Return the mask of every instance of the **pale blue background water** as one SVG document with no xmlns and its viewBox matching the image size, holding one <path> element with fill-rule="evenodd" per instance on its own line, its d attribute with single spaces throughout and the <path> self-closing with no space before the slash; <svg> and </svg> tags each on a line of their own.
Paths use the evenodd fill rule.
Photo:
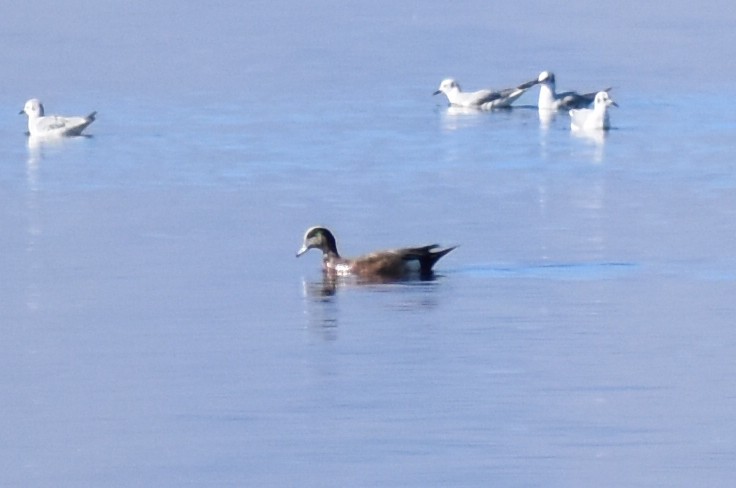
<svg viewBox="0 0 736 488">
<path fill-rule="evenodd" d="M 7 4 L 0 19 L 2 81 L 0 138 L 0 338 L 0 486 L 730 486 L 736 477 L 736 245 L 736 123 L 733 81 L 736 14 L 728 2 L 547 3 L 522 0 L 503 7 L 482 2 L 135 2 L 111 0 Z M 613 131 L 600 141 L 571 136 L 564 113 L 544 129 L 534 108 L 536 87 L 510 112 L 453 115 L 433 92 L 443 77 L 454 76 L 467 88 L 506 87 L 535 77 L 543 68 L 556 71 L 559 89 L 592 90 L 614 85 Z M 331 226 L 345 255 L 386 247 L 435 242 L 462 245 L 437 264 L 437 281 L 380 286 L 341 286 L 331 295 L 323 289 L 317 252 L 294 259 L 305 228 L 318 223 Z M 78 114 L 99 111 L 88 137 L 29 149 L 19 109 L 29 97 L 40 97 L 50 113 Z"/>
</svg>

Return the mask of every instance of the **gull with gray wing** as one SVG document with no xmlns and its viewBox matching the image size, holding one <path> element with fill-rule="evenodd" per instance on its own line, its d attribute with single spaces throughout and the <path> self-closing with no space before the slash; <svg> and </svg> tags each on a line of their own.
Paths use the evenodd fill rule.
<svg viewBox="0 0 736 488">
<path fill-rule="evenodd" d="M 538 102 L 538 108 L 542 110 L 564 110 L 584 108 L 589 107 L 593 102 L 597 92 L 581 94 L 575 91 L 571 91 L 556 93 L 556 79 L 554 73 L 547 71 L 543 71 L 538 77 L 537 82 L 540 86 Z M 608 92 L 612 89 L 609 87 L 602 91 Z"/>
<path fill-rule="evenodd" d="M 507 108 L 530 88 L 538 83 L 536 79 L 522 84 L 516 87 L 499 90 L 484 89 L 472 92 L 464 92 L 456 80 L 448 78 L 442 81 L 439 87 L 432 95 L 444 94 L 447 98 L 451 106 L 484 110 L 488 110 L 500 108 Z"/>
<path fill-rule="evenodd" d="M 44 113 L 44 108 L 40 100 L 34 98 L 27 101 L 19 114 L 26 114 L 28 117 L 28 132 L 31 137 L 52 137 L 75 136 L 81 135 L 82 131 L 94 121 L 97 113 L 93 112 L 86 116 L 67 117 L 55 115 L 46 116 Z"/>
</svg>

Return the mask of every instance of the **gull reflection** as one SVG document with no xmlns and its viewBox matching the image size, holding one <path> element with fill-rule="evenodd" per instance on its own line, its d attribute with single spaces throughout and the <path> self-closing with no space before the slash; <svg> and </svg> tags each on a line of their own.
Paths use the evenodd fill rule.
<svg viewBox="0 0 736 488">
<path fill-rule="evenodd" d="M 540 127 L 545 130 L 549 129 L 549 128 L 556 118 L 558 111 L 549 109 L 539 109 L 538 111 L 540 123 Z"/>
<path fill-rule="evenodd" d="M 27 217 L 26 228 L 26 253 L 28 260 L 28 280 L 26 294 L 26 307 L 30 310 L 37 310 L 42 302 L 40 289 L 43 282 L 43 277 L 41 272 L 43 259 L 38 255 L 39 242 L 43 236 L 44 229 L 42 224 L 43 220 L 41 216 L 42 206 L 40 198 L 42 187 L 42 163 L 47 157 L 52 156 L 62 150 L 67 141 L 74 139 L 65 137 L 29 135 L 27 141 L 28 154 L 26 164 L 26 191 L 25 208 Z"/>
<path fill-rule="evenodd" d="M 44 152 L 48 144 L 54 145 L 60 142 L 48 141 L 43 138 L 31 136 L 27 139 L 28 155 L 26 166 L 26 181 L 27 187 L 25 204 L 27 217 L 26 230 L 26 251 L 28 266 L 28 282 L 26 288 L 25 304 L 29 311 L 35 311 L 40 308 L 41 298 L 40 286 L 41 278 L 41 260 L 38 255 L 38 243 L 43 233 L 42 220 L 39 214 L 40 210 L 39 195 L 40 187 L 39 176 L 40 164 L 44 156 Z"/>
<path fill-rule="evenodd" d="M 604 149 L 608 131 L 602 130 L 571 130 L 572 136 L 588 143 L 593 146 L 594 150 L 593 155 L 593 162 L 600 163 L 604 160 Z"/>
<path fill-rule="evenodd" d="M 28 167 L 37 167 L 43 156 L 44 144 L 44 139 L 36 136 L 29 136 L 27 142 L 28 152 L 28 156 L 27 163 Z"/>
<path fill-rule="evenodd" d="M 28 156 L 28 165 L 36 165 L 48 155 L 60 151 L 68 142 L 78 138 L 92 138 L 85 135 L 72 138 L 66 137 L 29 135 L 27 140 Z"/>
<path fill-rule="evenodd" d="M 458 116 L 481 114 L 486 111 L 476 107 L 469 107 L 451 106 L 447 108 L 446 113 L 447 115 L 456 117 Z"/>
<path fill-rule="evenodd" d="M 442 114 L 443 126 L 445 130 L 452 131 L 477 124 L 488 111 L 485 111 L 477 108 L 450 106 L 445 109 Z"/>
</svg>

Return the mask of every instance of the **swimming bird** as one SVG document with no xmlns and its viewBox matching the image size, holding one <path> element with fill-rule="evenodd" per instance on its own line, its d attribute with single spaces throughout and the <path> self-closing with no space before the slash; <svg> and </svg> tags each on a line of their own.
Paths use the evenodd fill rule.
<svg viewBox="0 0 736 488">
<path fill-rule="evenodd" d="M 571 119 L 571 129 L 587 131 L 592 130 L 606 130 L 610 128 L 610 124 L 608 110 L 608 106 L 619 106 L 616 102 L 612 100 L 606 91 L 600 91 L 595 96 L 594 101 L 594 105 L 592 109 L 574 109 L 569 111 Z"/>
<path fill-rule="evenodd" d="M 556 91 L 556 82 L 554 73 L 547 71 L 543 71 L 539 76 L 537 82 L 540 86 L 538 102 L 538 108 L 544 110 L 564 110 L 584 108 L 589 107 L 593 102 L 597 92 L 581 94 L 573 91 L 558 93 Z M 608 92 L 612 89 L 609 87 L 602 91 Z"/>
<path fill-rule="evenodd" d="M 45 116 L 43 104 L 37 99 L 30 99 L 25 104 L 23 109 L 18 114 L 25 113 L 28 117 L 28 132 L 31 136 L 44 137 L 67 136 L 76 136 L 81 135 L 82 131 L 95 120 L 96 112 L 91 113 L 85 117 L 78 116 L 74 117 L 66 117 L 54 115 Z"/>
<path fill-rule="evenodd" d="M 399 279 L 417 275 L 421 278 L 427 278 L 432 276 L 432 267 L 439 259 L 457 247 L 440 248 L 439 244 L 434 244 L 421 247 L 392 249 L 375 252 L 351 259 L 341 257 L 337 250 L 336 241 L 330 230 L 320 226 L 308 228 L 304 236 L 302 246 L 297 253 L 297 258 L 312 248 L 323 251 L 323 271 L 327 274 L 334 276 L 347 276 L 351 275 L 371 279 Z"/>
<path fill-rule="evenodd" d="M 507 108 L 527 90 L 538 83 L 536 79 L 522 84 L 516 87 L 496 91 L 488 89 L 481 90 L 473 92 L 463 92 L 459 84 L 453 79 L 445 79 L 440 84 L 438 89 L 432 95 L 437 95 L 441 93 L 445 94 L 449 102 L 453 106 L 467 108 L 473 108 L 487 110 L 498 108 Z"/>
</svg>

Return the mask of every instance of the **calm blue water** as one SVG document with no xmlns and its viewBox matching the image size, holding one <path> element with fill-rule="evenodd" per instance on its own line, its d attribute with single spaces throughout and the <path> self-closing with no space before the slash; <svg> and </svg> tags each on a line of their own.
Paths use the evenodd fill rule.
<svg viewBox="0 0 736 488">
<path fill-rule="evenodd" d="M 0 486 L 611 486 L 729 486 L 736 477 L 736 301 L 736 125 L 733 10 L 728 2 L 593 5 L 583 1 L 552 7 L 533 1 L 516 2 L 502 11 L 483 2 L 228 2 L 76 2 L 7 6 L 0 20 L 0 62 L 5 66 L 0 129 L 0 311 Z M 455 76 L 466 89 L 510 86 L 537 76 L 544 68 L 556 71 L 559 89 L 593 90 L 614 85 L 613 131 L 599 139 L 573 136 L 564 113 L 543 126 L 534 106 L 537 88 L 523 97 L 514 111 L 454 115 L 433 92 L 443 77 Z M 331 227 L 344 254 L 436 242 L 461 246 L 439 262 L 435 281 L 331 288 L 323 283 L 316 251 L 294 259 L 305 229 L 317 223 Z M 87 137 L 29 147 L 19 110 L 29 97 L 40 97 L 50 113 L 99 114 Z"/>
</svg>

